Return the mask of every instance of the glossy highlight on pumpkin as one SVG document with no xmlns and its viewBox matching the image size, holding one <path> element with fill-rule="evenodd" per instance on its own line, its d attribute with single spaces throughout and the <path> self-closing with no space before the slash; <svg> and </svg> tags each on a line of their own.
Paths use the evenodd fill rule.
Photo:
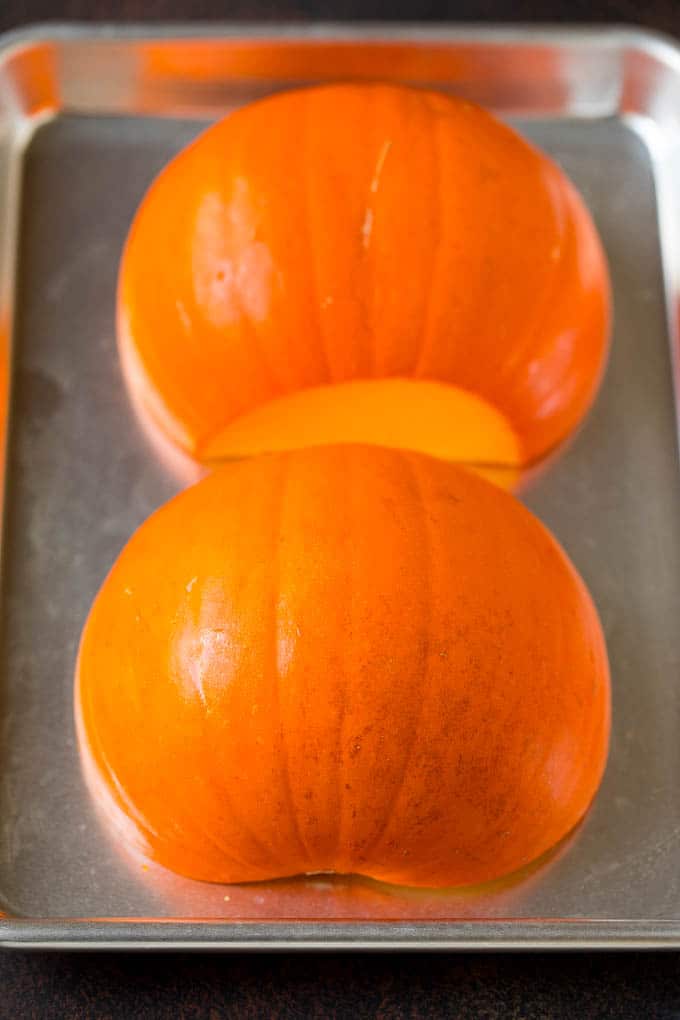
<svg viewBox="0 0 680 1020">
<path fill-rule="evenodd" d="M 522 463 L 534 462 L 570 434 L 582 419 L 596 391 L 605 358 L 609 318 L 609 287 L 605 259 L 592 221 L 575 189 L 552 161 L 478 106 L 441 94 L 391 85 L 345 84 L 281 93 L 238 110 L 206 131 L 163 170 L 141 204 L 126 245 L 119 280 L 119 335 L 132 383 L 140 389 L 150 414 L 174 441 L 196 457 L 240 416 L 306 389 L 360 380 L 426 380 L 469 392 L 494 407 L 518 437 Z"/>
<path fill-rule="evenodd" d="M 143 524 L 123 550 L 93 605 L 82 638 L 76 682 L 76 712 L 80 745 L 91 785 L 125 843 L 180 874 L 215 882 L 243 882 L 314 872 L 357 873 L 390 883 L 438 887 L 479 883 L 510 873 L 540 856 L 577 825 L 595 793 L 604 767 L 609 737 L 609 680 L 605 646 L 596 611 L 578 574 L 548 531 L 515 499 L 465 470 L 423 455 L 359 445 L 337 445 L 250 458 L 223 467 L 170 501 Z"/>
</svg>

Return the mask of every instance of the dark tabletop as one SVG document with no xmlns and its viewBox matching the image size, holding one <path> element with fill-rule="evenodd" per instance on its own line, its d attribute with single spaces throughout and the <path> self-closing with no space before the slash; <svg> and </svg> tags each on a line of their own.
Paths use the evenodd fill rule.
<svg viewBox="0 0 680 1020">
<path fill-rule="evenodd" d="M 0 1018 L 126 1018 L 317 1018 L 469 1018 L 475 1020 L 530 1018 L 680 1018 L 680 957 L 676 954 L 620 954 L 358 955 L 133 955 L 0 952 Z M 0 31 L 32 22 L 54 19 L 100 20 L 243 19 L 257 20 L 372 19 L 466 21 L 516 21 L 625 22 L 642 24 L 680 36 L 680 0 L 501 0 L 231 0 L 119 0 L 0 0 Z"/>
</svg>

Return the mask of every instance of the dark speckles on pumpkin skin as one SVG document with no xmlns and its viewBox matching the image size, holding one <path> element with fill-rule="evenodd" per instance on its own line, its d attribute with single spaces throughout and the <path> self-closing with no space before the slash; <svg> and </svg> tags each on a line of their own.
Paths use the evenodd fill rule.
<svg viewBox="0 0 680 1020">
<path fill-rule="evenodd" d="M 434 500 L 436 500 L 446 504 L 458 504 L 463 502 L 462 498 L 456 496 L 448 490 L 442 489 L 435 489 L 432 494 Z"/>
<path fill-rule="evenodd" d="M 374 728 L 372 724 L 369 724 L 361 729 L 350 742 L 349 749 L 349 755 L 350 759 L 354 759 L 358 755 L 362 748 L 363 741 L 371 734 Z"/>
<path fill-rule="evenodd" d="M 411 853 L 409 849 L 401 847 L 399 843 L 395 840 L 390 840 L 387 844 L 388 849 L 396 853 L 399 853 L 403 856 L 407 856 Z"/>
</svg>

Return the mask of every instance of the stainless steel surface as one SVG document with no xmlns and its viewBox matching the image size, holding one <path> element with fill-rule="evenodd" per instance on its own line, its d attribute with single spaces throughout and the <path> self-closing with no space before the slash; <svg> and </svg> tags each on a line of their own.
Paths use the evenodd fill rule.
<svg viewBox="0 0 680 1020">
<path fill-rule="evenodd" d="M 0 342 L 13 335 L 11 425 L 7 449 L 0 661 L 0 944 L 162 948 L 283 948 L 680 946 L 680 484 L 673 386 L 680 259 L 680 52 L 662 40 L 636 32 L 347 28 L 310 31 L 245 29 L 141 31 L 46 29 L 7 40 L 0 66 Z M 72 677 L 77 640 L 91 598 L 131 530 L 178 488 L 178 480 L 158 459 L 131 412 L 116 361 L 113 309 L 117 261 L 132 213 L 148 183 L 165 161 L 201 129 L 201 119 L 294 81 L 375 73 L 435 84 L 496 106 L 560 162 L 582 190 L 602 232 L 612 268 L 617 321 L 610 365 L 597 406 L 571 448 L 525 493 L 528 504 L 552 527 L 586 578 L 603 617 L 613 673 L 614 729 L 609 766 L 595 806 L 572 839 L 538 867 L 482 891 L 422 892 L 325 877 L 227 888 L 191 882 L 128 860 L 101 829 L 81 779 L 72 724 Z"/>
</svg>

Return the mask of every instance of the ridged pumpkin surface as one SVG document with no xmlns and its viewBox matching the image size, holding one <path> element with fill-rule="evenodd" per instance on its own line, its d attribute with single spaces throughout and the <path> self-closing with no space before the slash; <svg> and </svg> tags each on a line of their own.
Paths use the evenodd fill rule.
<svg viewBox="0 0 680 1020">
<path fill-rule="evenodd" d="M 395 883 L 440 886 L 479 882 L 510 872 L 545 852 L 580 820 L 598 787 L 606 757 L 609 728 L 609 686 L 606 653 L 596 611 L 579 577 L 548 531 L 516 500 L 464 470 L 421 455 L 364 446 L 336 446 L 254 458 L 222 468 L 157 511 L 127 543 L 95 602 L 81 642 L 76 697 L 79 736 L 91 780 L 126 839 L 160 863 L 196 879 L 236 882 L 320 871 L 360 873 Z"/>
<path fill-rule="evenodd" d="M 569 434 L 583 416 L 599 383 L 605 355 L 609 313 L 608 277 L 602 251 L 589 215 L 572 185 L 553 162 L 478 106 L 436 93 L 385 85 L 338 85 L 279 94 L 239 110 L 205 132 L 161 173 L 144 200 L 132 227 L 122 262 L 119 287 L 119 334 L 128 375 L 153 417 L 177 443 L 199 458 L 238 417 L 276 398 L 333 383 L 392 378 L 443 383 L 478 396 L 503 416 L 518 438 L 520 462 L 533 461 Z M 469 460 L 479 459 L 472 425 L 455 420 L 456 397 L 450 428 L 471 433 Z M 304 446 L 304 429 L 291 442 Z M 310 431 L 319 417 L 310 410 Z"/>
</svg>

